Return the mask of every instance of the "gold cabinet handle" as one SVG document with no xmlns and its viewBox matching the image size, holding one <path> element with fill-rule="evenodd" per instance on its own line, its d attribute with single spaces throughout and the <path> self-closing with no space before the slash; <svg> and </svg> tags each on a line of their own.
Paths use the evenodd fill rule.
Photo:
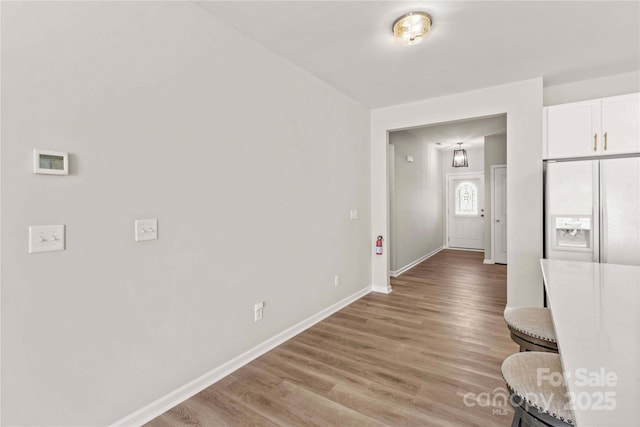
<svg viewBox="0 0 640 427">
<path fill-rule="evenodd" d="M 604 134 L 604 149 L 606 152 L 607 148 L 607 137 L 608 135 L 606 131 Z"/>
<path fill-rule="evenodd" d="M 594 152 L 597 151 L 597 133 L 595 133 L 594 136 L 594 149 L 593 147 Z"/>
</svg>

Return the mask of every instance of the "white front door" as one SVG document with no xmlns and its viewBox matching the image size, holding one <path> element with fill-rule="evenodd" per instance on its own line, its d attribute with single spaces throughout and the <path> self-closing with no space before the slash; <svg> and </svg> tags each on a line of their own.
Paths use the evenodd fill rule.
<svg viewBox="0 0 640 427">
<path fill-rule="evenodd" d="M 494 223 L 493 226 L 493 235 L 492 239 L 493 245 L 493 259 L 494 263 L 507 264 L 507 205 L 506 201 L 507 193 L 506 170 L 506 166 L 492 168 L 493 175 L 492 184 L 493 199 L 492 214 Z"/>
<path fill-rule="evenodd" d="M 484 249 L 484 179 L 483 174 L 465 174 L 463 175 L 449 175 L 448 184 L 448 246 L 452 248 L 475 249 Z"/>
</svg>

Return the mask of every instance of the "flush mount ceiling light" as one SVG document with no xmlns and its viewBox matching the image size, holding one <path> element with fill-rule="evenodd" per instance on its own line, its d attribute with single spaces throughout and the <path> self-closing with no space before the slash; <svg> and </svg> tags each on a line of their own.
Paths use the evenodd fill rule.
<svg viewBox="0 0 640 427">
<path fill-rule="evenodd" d="M 466 150 L 461 148 L 462 142 L 458 142 L 460 143 L 456 143 L 459 145 L 458 149 L 454 150 L 453 155 L 453 159 L 452 166 L 457 168 L 458 167 L 468 167 L 468 158 Z"/>
<path fill-rule="evenodd" d="M 426 34 L 430 31 L 432 23 L 432 19 L 430 15 L 424 12 L 410 12 L 396 19 L 392 27 L 394 36 L 397 42 L 403 45 L 412 45 L 420 43 Z"/>
</svg>

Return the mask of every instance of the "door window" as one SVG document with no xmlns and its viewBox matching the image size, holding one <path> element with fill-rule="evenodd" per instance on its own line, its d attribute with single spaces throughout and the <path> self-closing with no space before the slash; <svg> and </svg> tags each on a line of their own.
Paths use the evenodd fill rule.
<svg viewBox="0 0 640 427">
<path fill-rule="evenodd" d="M 455 191 L 455 215 L 478 215 L 478 189 L 476 185 L 471 182 L 463 182 L 458 184 Z"/>
</svg>

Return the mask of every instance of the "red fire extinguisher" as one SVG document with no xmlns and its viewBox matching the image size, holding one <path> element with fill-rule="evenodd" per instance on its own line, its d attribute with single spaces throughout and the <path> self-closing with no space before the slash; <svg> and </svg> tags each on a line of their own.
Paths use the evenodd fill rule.
<svg viewBox="0 0 640 427">
<path fill-rule="evenodd" d="M 380 234 L 378 237 L 377 235 L 376 246 L 376 254 L 378 255 L 382 255 L 383 251 L 383 238 Z"/>
</svg>

